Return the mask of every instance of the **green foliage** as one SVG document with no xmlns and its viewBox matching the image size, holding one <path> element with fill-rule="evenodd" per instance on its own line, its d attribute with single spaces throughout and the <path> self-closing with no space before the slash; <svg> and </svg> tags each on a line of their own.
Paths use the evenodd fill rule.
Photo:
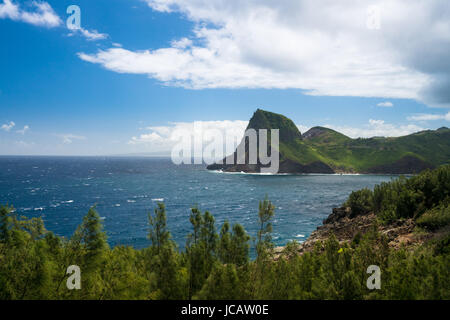
<svg viewBox="0 0 450 320">
<path fill-rule="evenodd" d="M 258 258 L 264 257 L 273 246 L 271 236 L 272 230 L 272 226 L 271 221 L 274 215 L 275 206 L 270 202 L 267 197 L 262 201 L 260 201 L 259 206 L 258 216 L 259 220 L 259 228 L 257 238 L 256 251 L 257 249 Z"/>
<path fill-rule="evenodd" d="M 417 225 L 425 229 L 433 231 L 447 226 L 450 224 L 450 204 L 445 205 L 443 204 L 439 206 L 427 211 L 421 216 L 417 220 Z"/>
<path fill-rule="evenodd" d="M 232 264 L 223 265 L 217 264 L 206 281 L 203 287 L 195 297 L 197 299 L 206 300 L 211 299 L 222 300 L 241 299 L 242 295 L 241 284 L 236 266 Z"/>
<path fill-rule="evenodd" d="M 416 176 L 409 178 L 402 177 L 393 181 L 375 186 L 373 193 L 373 207 L 375 212 L 380 216 L 383 221 L 388 222 L 402 218 L 418 218 L 428 210 L 450 201 L 450 165 L 446 165 L 438 168 L 432 171 L 427 170 Z"/>
<path fill-rule="evenodd" d="M 352 192 L 344 205 L 350 207 L 352 216 L 356 216 L 358 215 L 365 214 L 373 210 L 373 192 L 366 188 L 360 190 Z"/>
<path fill-rule="evenodd" d="M 218 256 L 220 260 L 223 264 L 234 264 L 238 266 L 244 265 L 248 262 L 248 258 L 250 246 L 249 244 L 250 236 L 246 232 L 244 228 L 239 224 L 235 224 L 231 233 L 229 230 L 230 226 L 228 222 L 229 221 L 225 221 L 221 229 L 218 247 Z"/>
<path fill-rule="evenodd" d="M 158 254 L 160 253 L 161 249 L 169 244 L 170 237 L 170 233 L 167 228 L 166 217 L 166 212 L 164 203 L 157 203 L 158 207 L 154 210 L 155 214 L 154 217 L 149 213 L 148 217 L 150 226 L 148 238 L 151 240 L 152 247 L 156 248 Z"/>
<path fill-rule="evenodd" d="M 188 262 L 189 282 L 189 289 L 188 293 L 190 299 L 193 297 L 195 292 L 200 290 L 211 271 L 213 266 L 217 259 L 217 252 L 218 236 L 216 231 L 214 218 L 207 210 L 203 215 L 198 208 L 194 207 L 191 211 L 190 221 L 194 230 L 188 236 L 186 247 L 186 254 Z"/>
</svg>

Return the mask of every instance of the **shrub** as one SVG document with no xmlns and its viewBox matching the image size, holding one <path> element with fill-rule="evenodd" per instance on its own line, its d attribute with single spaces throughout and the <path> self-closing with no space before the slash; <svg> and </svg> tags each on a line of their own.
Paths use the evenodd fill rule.
<svg viewBox="0 0 450 320">
<path fill-rule="evenodd" d="M 421 216 L 417 221 L 417 225 L 421 227 L 431 231 L 439 229 L 446 226 L 450 224 L 450 205 L 441 205 L 433 209 L 428 211 Z"/>
<path fill-rule="evenodd" d="M 373 210 L 373 192 L 366 188 L 356 191 L 352 192 L 349 197 L 345 204 L 347 206 L 351 208 L 352 212 L 351 216 L 355 216 L 365 214 Z"/>
</svg>

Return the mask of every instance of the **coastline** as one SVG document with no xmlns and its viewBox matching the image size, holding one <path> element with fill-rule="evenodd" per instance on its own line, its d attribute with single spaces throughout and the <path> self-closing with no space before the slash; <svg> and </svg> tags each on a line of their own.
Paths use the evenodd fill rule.
<svg viewBox="0 0 450 320">
<path fill-rule="evenodd" d="M 408 173 L 359 173 L 351 172 L 329 173 L 275 173 L 277 174 L 271 173 L 249 172 L 240 171 L 240 172 L 236 171 L 232 171 L 214 170 L 207 169 L 209 172 L 223 174 L 245 175 L 268 176 L 402 176 L 400 175 L 409 176 L 414 176 L 418 174 Z"/>
<path fill-rule="evenodd" d="M 350 207 L 341 207 L 339 208 L 333 208 L 333 212 L 312 232 L 304 242 L 298 243 L 298 254 L 302 255 L 303 253 L 312 251 L 318 242 L 324 242 L 333 234 L 340 243 L 350 243 L 358 234 L 363 235 L 373 229 L 375 229 L 387 238 L 389 247 L 398 249 L 403 246 L 409 247 L 421 245 L 433 235 L 429 234 L 417 234 L 413 232 L 416 225 L 414 219 L 398 220 L 385 225 L 380 224 L 375 213 L 371 212 L 363 215 L 359 215 L 352 217 L 352 213 Z M 277 259 L 285 253 L 286 246 L 279 246 L 274 248 L 275 259 Z"/>
</svg>

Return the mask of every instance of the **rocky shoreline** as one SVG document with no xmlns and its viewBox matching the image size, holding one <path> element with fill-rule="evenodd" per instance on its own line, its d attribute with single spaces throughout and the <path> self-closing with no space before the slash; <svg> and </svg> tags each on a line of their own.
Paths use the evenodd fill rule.
<svg viewBox="0 0 450 320">
<path fill-rule="evenodd" d="M 322 225 L 317 227 L 317 229 L 311 233 L 307 240 L 299 245 L 298 253 L 302 254 L 313 250 L 316 242 L 324 242 L 333 234 L 340 243 L 351 242 L 357 234 L 363 235 L 373 228 L 377 228 L 380 233 L 386 236 L 390 247 L 395 248 L 399 248 L 402 246 L 412 246 L 421 245 L 430 235 L 421 235 L 412 233 L 416 225 L 413 219 L 398 220 L 388 225 L 383 225 L 378 223 L 376 215 L 372 213 L 354 216 L 350 207 L 343 207 L 339 208 L 334 208 L 332 213 L 324 220 Z M 286 247 L 275 247 L 275 257 L 278 258 L 283 252 Z"/>
</svg>

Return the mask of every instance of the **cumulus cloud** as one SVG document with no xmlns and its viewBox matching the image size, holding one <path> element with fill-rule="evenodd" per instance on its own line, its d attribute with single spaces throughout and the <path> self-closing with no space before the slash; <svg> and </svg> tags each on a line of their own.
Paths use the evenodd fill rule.
<svg viewBox="0 0 450 320">
<path fill-rule="evenodd" d="M 440 0 L 421 1 L 393 0 L 359 1 L 353 2 L 329 0 L 316 1 L 262 0 L 146 0 L 149 6 L 156 11 L 181 13 L 194 22 L 193 37 L 189 38 L 175 39 L 169 47 L 150 50 L 133 51 L 122 48 L 111 48 L 93 53 L 79 53 L 79 57 L 88 62 L 100 64 L 105 68 L 120 73 L 144 74 L 165 84 L 197 89 L 206 88 L 296 88 L 309 95 L 354 96 L 416 99 L 434 106 L 450 106 L 450 97 L 447 89 L 450 77 L 450 7 Z M 378 6 L 380 14 L 380 29 L 368 28 L 368 7 Z"/>
<path fill-rule="evenodd" d="M 24 129 L 18 130 L 17 129 L 17 133 L 19 133 L 23 135 L 25 135 L 26 132 L 30 130 L 30 127 L 27 125 L 26 125 L 22 128 Z"/>
<path fill-rule="evenodd" d="M 109 35 L 105 33 L 100 33 L 96 30 L 88 30 L 81 27 L 76 29 L 71 29 L 72 32 L 68 35 L 71 36 L 77 33 L 81 34 L 84 37 L 88 40 L 90 41 L 94 41 L 101 40 L 105 39 L 109 37 Z"/>
<path fill-rule="evenodd" d="M 395 137 L 407 135 L 413 133 L 420 131 L 425 130 L 425 128 L 415 125 L 411 124 L 405 125 L 396 125 L 387 123 L 383 120 L 370 119 L 367 124 L 362 127 L 358 128 L 346 126 L 323 125 L 326 127 L 337 131 L 352 138 L 360 138 L 358 137 L 366 138 L 379 136 L 390 137 Z"/>
<path fill-rule="evenodd" d="M 234 152 L 234 148 L 243 136 L 249 121 L 234 120 L 236 121 L 224 120 L 222 121 L 209 121 L 181 122 L 171 123 L 166 126 L 155 126 L 144 128 L 148 132 L 131 138 L 128 143 L 131 145 L 138 145 L 147 151 L 165 153 L 170 153 L 175 145 L 183 144 L 183 148 L 190 150 L 193 143 L 200 143 L 204 148 L 212 139 L 211 135 L 219 135 L 224 145 L 228 142 L 233 142 L 233 147 L 230 147 L 230 153 Z M 224 149 L 221 153 L 215 156 L 222 157 L 225 155 Z M 198 154 L 193 153 L 196 156 L 202 156 Z M 187 139 L 183 138 L 190 137 Z"/>
<path fill-rule="evenodd" d="M 1 128 L 3 130 L 7 132 L 9 132 L 15 125 L 16 124 L 12 121 L 9 121 L 11 122 L 2 125 Z"/>
<path fill-rule="evenodd" d="M 382 107 L 392 107 L 394 106 L 392 102 L 386 101 L 387 102 L 382 102 L 377 104 L 377 106 Z"/>
<path fill-rule="evenodd" d="M 71 134 L 60 134 L 62 135 L 58 135 L 62 140 L 64 144 L 72 144 L 74 140 L 85 140 L 86 138 L 87 137 Z"/>
<path fill-rule="evenodd" d="M 299 130 L 302 134 L 308 131 L 311 127 L 306 126 L 302 125 L 298 125 L 298 124 L 296 125 Z"/>
<path fill-rule="evenodd" d="M 424 121 L 443 120 L 450 121 L 450 112 L 449 112 L 445 114 L 418 114 L 411 116 L 410 115 L 407 119 L 411 121 Z"/>
<path fill-rule="evenodd" d="M 13 3 L 9 0 L 4 0 L 3 3 L 0 3 L 0 18 L 7 18 L 11 19 L 16 20 L 20 17 L 19 9 L 18 5 L 17 5 Z"/>
<path fill-rule="evenodd" d="M 39 26 L 51 27 L 55 27 L 59 26 L 62 22 L 51 6 L 47 2 L 39 1 L 32 1 L 30 5 L 32 11 L 25 10 L 21 8 L 19 4 L 14 2 L 10 0 L 4 0 L 0 5 L 0 19 L 6 18 L 17 21 L 21 21 L 27 23 Z"/>
</svg>

